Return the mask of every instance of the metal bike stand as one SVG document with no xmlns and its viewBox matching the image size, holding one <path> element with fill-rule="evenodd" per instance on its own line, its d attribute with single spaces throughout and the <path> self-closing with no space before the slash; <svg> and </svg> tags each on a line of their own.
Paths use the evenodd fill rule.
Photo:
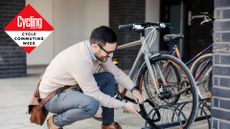
<svg viewBox="0 0 230 129">
<path fill-rule="evenodd" d="M 149 111 L 148 115 L 153 117 L 151 119 L 155 118 L 157 113 L 155 112 L 160 112 L 161 109 L 167 109 L 172 111 L 173 113 L 172 117 L 171 122 L 163 124 L 157 124 L 157 120 L 156 122 L 155 122 L 157 126 L 162 129 L 169 128 L 182 125 L 186 122 L 185 119 L 185 110 L 183 110 L 186 106 L 187 105 L 191 103 L 192 102 L 186 101 L 188 102 L 182 102 L 171 105 L 163 106 L 154 109 L 154 108 L 150 111 Z M 211 108 L 209 104 L 207 104 L 211 101 L 207 99 L 200 99 L 199 106 L 198 105 L 198 110 L 195 121 L 193 122 L 203 121 L 201 120 L 206 120 L 208 121 L 208 125 L 209 129 L 211 129 L 211 125 L 210 121 L 211 115 L 210 116 Z M 145 127 L 141 128 L 144 129 L 156 129 L 152 127 L 151 127 L 147 121 L 145 123 Z M 177 118 L 178 116 L 178 121 L 174 121 L 176 116 Z M 159 123 L 160 121 L 160 120 L 158 121 Z"/>
</svg>

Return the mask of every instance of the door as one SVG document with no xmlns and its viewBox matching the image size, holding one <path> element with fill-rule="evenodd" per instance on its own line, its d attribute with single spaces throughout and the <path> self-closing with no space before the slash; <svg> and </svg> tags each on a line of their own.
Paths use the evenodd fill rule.
<svg viewBox="0 0 230 129">
<path fill-rule="evenodd" d="M 214 10 L 213 4 L 214 6 L 213 0 L 161 0 L 160 15 L 160 21 L 163 22 L 169 22 L 171 25 L 173 29 L 168 29 L 164 31 L 161 32 L 161 50 L 168 50 L 169 48 L 166 43 L 163 42 L 162 38 L 164 34 L 171 33 L 183 33 L 184 37 L 178 44 L 178 46 L 182 54 L 183 60 L 186 61 L 188 60 L 195 55 L 212 43 L 212 24 L 206 24 L 202 26 L 201 27 L 200 23 L 203 19 L 195 18 L 196 19 L 192 18 L 197 15 L 202 15 L 204 14 L 213 17 L 213 8 Z"/>
</svg>

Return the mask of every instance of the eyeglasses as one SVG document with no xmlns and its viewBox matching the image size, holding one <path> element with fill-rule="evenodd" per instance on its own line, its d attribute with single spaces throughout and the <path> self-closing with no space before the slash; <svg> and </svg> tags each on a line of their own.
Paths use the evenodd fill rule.
<svg viewBox="0 0 230 129">
<path fill-rule="evenodd" d="M 114 52 L 115 51 L 110 51 L 110 52 L 106 50 L 99 44 L 97 44 L 100 48 L 101 49 L 106 53 L 108 57 L 111 57 Z"/>
</svg>

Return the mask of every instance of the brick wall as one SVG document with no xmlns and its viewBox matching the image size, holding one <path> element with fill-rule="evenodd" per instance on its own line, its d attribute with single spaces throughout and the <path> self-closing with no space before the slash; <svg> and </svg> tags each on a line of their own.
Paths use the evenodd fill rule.
<svg viewBox="0 0 230 129">
<path fill-rule="evenodd" d="M 137 40 L 139 39 L 139 34 L 137 33 L 131 32 L 127 30 L 118 30 L 118 25 L 122 24 L 135 23 L 143 23 L 145 20 L 145 0 L 110 0 L 109 3 L 110 8 L 109 12 L 109 22 L 110 26 L 118 35 L 118 43 L 119 45 Z M 124 50 L 119 50 L 116 54 L 115 52 L 114 58 L 118 59 L 119 61 L 119 67 L 121 67 L 123 69 L 130 69 L 138 52 L 140 47 L 136 46 L 138 47 L 129 48 Z"/>
<path fill-rule="evenodd" d="M 230 127 L 230 0 L 215 0 L 215 5 L 214 3 L 215 8 L 214 12 L 215 20 L 216 18 L 214 25 L 214 45 L 213 50 L 214 54 L 213 61 L 213 90 L 212 111 L 212 128 L 215 129 L 229 129 Z"/>
<path fill-rule="evenodd" d="M 4 32 L 3 28 L 25 7 L 25 0 L 1 0 L 0 3 L 0 78 L 11 77 L 25 76 L 26 74 L 26 53 Z"/>
</svg>

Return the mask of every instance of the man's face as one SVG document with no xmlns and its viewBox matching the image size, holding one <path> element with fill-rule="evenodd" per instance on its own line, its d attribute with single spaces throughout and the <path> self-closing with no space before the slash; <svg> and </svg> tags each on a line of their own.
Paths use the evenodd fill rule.
<svg viewBox="0 0 230 129">
<path fill-rule="evenodd" d="M 92 48 L 96 58 L 100 61 L 104 62 L 107 61 L 108 58 L 113 56 L 114 51 L 116 50 L 117 44 L 118 43 L 106 43 L 106 44 L 105 46 L 101 46 L 100 44 L 96 42 L 97 43 L 93 43 L 92 46 Z"/>
</svg>

